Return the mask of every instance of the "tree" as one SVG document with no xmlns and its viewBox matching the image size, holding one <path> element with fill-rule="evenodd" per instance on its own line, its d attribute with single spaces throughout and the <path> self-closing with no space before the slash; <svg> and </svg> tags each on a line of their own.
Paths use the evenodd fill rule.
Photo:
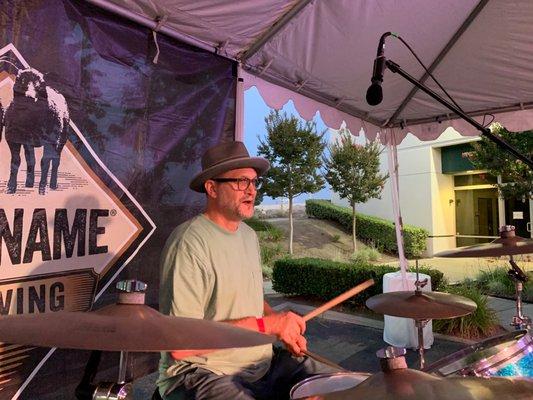
<svg viewBox="0 0 533 400">
<path fill-rule="evenodd" d="M 383 175 L 379 173 L 379 156 L 381 152 L 378 142 L 372 142 L 368 143 L 364 146 L 356 144 L 352 141 L 351 134 L 345 129 L 340 130 L 340 140 L 328 146 L 329 156 L 324 156 L 324 163 L 326 171 L 325 178 L 334 191 L 338 193 L 341 198 L 347 199 L 352 208 L 352 231 L 353 251 L 356 252 L 356 216 L 355 205 L 358 203 L 363 203 L 372 198 L 379 198 L 385 183 L 388 177 L 388 174 Z"/>
<path fill-rule="evenodd" d="M 289 224 L 290 228 L 289 241 L 289 253 L 293 254 L 293 219 L 292 210 L 294 197 L 304 193 L 315 193 L 324 187 L 324 180 L 319 171 L 322 164 L 321 156 L 326 145 L 322 140 L 324 133 L 317 135 L 315 123 L 310 122 L 302 123 L 294 116 L 289 116 L 285 113 L 281 114 L 277 111 L 272 111 L 265 119 L 267 134 L 265 140 L 260 140 L 257 153 L 269 160 L 271 167 L 264 178 L 261 190 L 264 194 L 273 198 L 284 197 L 288 198 L 289 204 Z"/>
<path fill-rule="evenodd" d="M 473 144 L 474 150 L 469 157 L 476 168 L 486 170 L 491 174 L 495 176 L 501 175 L 502 183 L 496 184 L 502 197 L 507 198 L 516 198 L 524 200 L 533 198 L 533 172 L 530 167 L 482 135 L 481 141 Z M 492 133 L 498 135 L 508 143 L 530 158 L 533 156 L 533 131 L 515 132 L 510 132 L 499 124 L 492 124 L 491 129 Z"/>
</svg>

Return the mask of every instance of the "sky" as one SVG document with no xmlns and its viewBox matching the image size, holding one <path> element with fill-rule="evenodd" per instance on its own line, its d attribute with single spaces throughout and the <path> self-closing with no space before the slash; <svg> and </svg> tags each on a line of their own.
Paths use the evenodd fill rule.
<svg viewBox="0 0 533 400">
<path fill-rule="evenodd" d="M 257 155 L 257 149 L 259 142 L 259 138 L 264 139 L 266 135 L 265 119 L 268 115 L 271 109 L 265 103 L 256 88 L 253 87 L 245 91 L 244 100 L 244 142 L 250 154 L 254 156 Z M 313 194 L 302 194 L 294 199 L 294 204 L 304 203 L 306 199 L 311 198 L 330 199 L 330 189 L 327 187 Z M 288 101 L 281 110 L 290 115 L 294 115 L 302 121 L 306 121 L 301 118 L 296 110 L 292 101 Z M 317 132 L 322 132 L 328 129 L 317 112 L 313 120 L 316 124 Z M 279 204 L 282 202 L 287 205 L 287 199 L 275 199 L 265 196 L 262 203 L 264 205 Z M 329 137 L 329 131 L 327 131 L 324 137 L 327 143 Z"/>
</svg>

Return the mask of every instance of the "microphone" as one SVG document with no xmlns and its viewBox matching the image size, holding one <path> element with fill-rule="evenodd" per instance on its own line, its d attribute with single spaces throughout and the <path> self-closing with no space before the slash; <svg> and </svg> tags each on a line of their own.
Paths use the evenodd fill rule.
<svg viewBox="0 0 533 400">
<path fill-rule="evenodd" d="M 391 35 L 391 32 L 385 32 L 381 37 L 378 46 L 377 51 L 377 55 L 374 61 L 373 70 L 373 74 L 371 80 L 372 83 L 369 87 L 366 94 L 366 99 L 368 104 L 372 106 L 379 105 L 382 101 L 383 97 L 382 86 L 384 72 L 386 65 L 386 59 L 384 55 L 385 39 L 387 36 Z"/>
</svg>

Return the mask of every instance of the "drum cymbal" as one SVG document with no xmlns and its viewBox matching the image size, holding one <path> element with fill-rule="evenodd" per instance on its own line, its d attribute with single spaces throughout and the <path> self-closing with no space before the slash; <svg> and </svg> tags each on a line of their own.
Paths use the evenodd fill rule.
<svg viewBox="0 0 533 400">
<path fill-rule="evenodd" d="M 313 397 L 313 399 L 334 400 L 370 399 L 378 400 L 508 400 L 531 399 L 533 391 L 533 380 L 525 378 L 484 378 L 470 377 L 438 378 L 420 371 L 405 369 L 385 373 L 381 372 L 374 375 L 353 388 Z"/>
<path fill-rule="evenodd" d="M 277 339 L 275 337 L 236 327 L 223 323 L 198 319 L 166 316 L 148 306 L 141 304 L 112 304 L 93 312 L 56 312 L 36 314 L 10 315 L 0 317 L 0 342 L 46 347 L 57 347 L 61 348 L 110 351 L 154 352 L 190 349 L 217 349 L 254 346 L 272 343 Z"/>
<path fill-rule="evenodd" d="M 442 319 L 453 318 L 469 314 L 476 310 L 477 306 L 473 301 L 464 297 L 447 293 L 435 292 L 396 291 L 380 294 L 369 298 L 366 302 L 367 307 L 380 314 L 421 320 L 426 319 Z"/>
<path fill-rule="evenodd" d="M 520 237 L 515 235 L 514 227 L 502 227 L 503 231 L 499 233 L 501 237 L 487 244 L 484 244 L 462 247 L 451 250 L 441 252 L 434 255 L 436 257 L 446 257 L 450 258 L 469 257 L 495 257 L 509 255 L 513 255 L 533 253 L 533 240 Z"/>
</svg>

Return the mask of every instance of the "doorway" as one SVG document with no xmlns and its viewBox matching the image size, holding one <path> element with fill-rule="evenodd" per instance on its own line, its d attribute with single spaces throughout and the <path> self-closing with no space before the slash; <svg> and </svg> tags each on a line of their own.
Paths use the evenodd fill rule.
<svg viewBox="0 0 533 400">
<path fill-rule="evenodd" d="M 514 225 L 516 235 L 527 238 L 533 237 L 531 226 L 532 222 L 531 218 L 532 214 L 532 205 L 533 201 L 529 200 L 515 199 L 505 199 L 505 220 L 507 225 Z"/>
</svg>

